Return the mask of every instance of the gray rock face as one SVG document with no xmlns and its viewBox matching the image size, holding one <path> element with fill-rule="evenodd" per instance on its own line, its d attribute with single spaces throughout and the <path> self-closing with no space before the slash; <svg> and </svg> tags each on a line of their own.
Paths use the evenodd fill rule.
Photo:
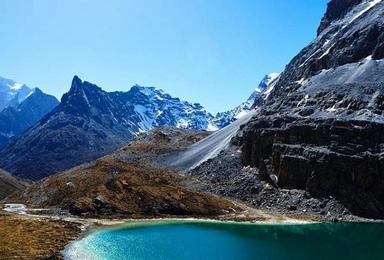
<svg viewBox="0 0 384 260">
<path fill-rule="evenodd" d="M 260 119 L 254 119 L 244 130 L 245 134 L 242 138 L 242 162 L 246 165 L 252 165 L 258 168 L 268 169 L 268 173 L 278 176 L 278 185 L 284 188 L 305 190 L 316 197 L 327 197 L 331 196 L 337 199 L 355 215 L 374 218 L 384 218 L 384 195 L 383 190 L 384 176 L 383 172 L 384 166 L 384 158 L 383 154 L 384 144 L 384 125 L 365 121 L 310 120 L 306 119 L 264 117 Z"/>
<path fill-rule="evenodd" d="M 244 165 L 249 165 L 259 168 L 265 177 L 272 175 L 277 175 L 277 185 L 282 188 L 304 190 L 316 198 L 334 197 L 355 215 L 374 218 L 384 218 L 384 156 L 384 69 L 383 51 L 384 23 L 384 2 L 379 0 L 369 1 L 340 1 L 334 0 L 329 2 L 327 12 L 320 25 L 318 37 L 298 54 L 287 66 L 276 82 L 270 94 L 251 121 L 245 126 L 234 143 L 242 146 L 242 161 Z"/>
<path fill-rule="evenodd" d="M 352 8 L 358 4 L 359 4 L 364 1 L 362 0 L 333 0 L 328 2 L 327 6 L 327 10 L 324 16 L 321 21 L 320 25 L 318 29 L 318 35 L 327 27 L 334 21 L 336 21 L 346 15 Z"/>
<path fill-rule="evenodd" d="M 205 162 L 199 166 L 186 173 L 198 179 L 207 185 L 198 188 L 226 197 L 231 197 L 245 202 L 258 208 L 284 214 L 289 214 L 300 215 L 304 213 L 306 216 L 319 217 L 323 219 L 332 220 L 338 219 L 351 220 L 356 219 L 348 209 L 333 197 L 311 197 L 309 193 L 302 189 L 282 189 L 275 187 L 274 183 L 266 179 L 262 170 L 256 168 L 244 167 L 240 159 L 239 152 L 228 150 L 223 152 L 218 156 Z"/>
</svg>

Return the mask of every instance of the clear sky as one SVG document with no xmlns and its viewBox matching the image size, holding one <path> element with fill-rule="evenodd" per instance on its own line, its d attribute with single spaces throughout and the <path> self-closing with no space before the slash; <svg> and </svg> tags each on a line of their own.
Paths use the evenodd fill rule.
<svg viewBox="0 0 384 260">
<path fill-rule="evenodd" d="M 270 72 L 281 72 L 292 57 L 315 37 L 317 27 L 326 7 L 327 0 L 128 0 L 0 0 L 0 75 L 42 90 L 59 98 L 69 89 L 73 75 L 96 84 L 108 91 L 119 90 L 126 91 L 134 84 L 161 88 L 172 95 L 186 100 L 200 103 L 213 113 L 230 109 L 246 99 L 263 76 Z"/>
</svg>

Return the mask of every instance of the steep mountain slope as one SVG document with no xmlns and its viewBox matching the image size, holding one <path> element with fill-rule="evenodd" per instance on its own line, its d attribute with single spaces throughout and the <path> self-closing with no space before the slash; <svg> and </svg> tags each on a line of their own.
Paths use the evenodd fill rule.
<svg viewBox="0 0 384 260">
<path fill-rule="evenodd" d="M 198 142 L 190 146 L 181 152 L 179 151 L 176 153 L 170 153 L 164 156 L 159 160 L 165 165 L 181 170 L 185 170 L 192 169 L 198 166 L 202 163 L 217 156 L 221 152 L 229 147 L 231 139 L 236 135 L 242 125 L 248 122 L 250 119 L 256 112 L 255 109 L 247 112 L 234 122 L 223 128 L 215 132 L 209 136 Z"/>
<path fill-rule="evenodd" d="M 43 93 L 39 88 L 35 88 L 26 98 L 23 102 L 16 107 L 9 107 L 0 112 L 0 145 L 8 141 L 8 139 L 23 132 L 25 130 L 30 127 L 51 111 L 55 107 L 59 104 L 58 100 L 54 97 Z"/>
<path fill-rule="evenodd" d="M 380 0 L 362 0 L 358 1 L 346 0 L 333 0 L 328 3 L 328 8 L 319 28 L 317 38 L 299 53 L 287 66 L 285 70 L 274 84 L 274 89 L 266 100 L 256 100 L 263 104 L 256 115 L 243 129 L 237 140 L 242 146 L 242 163 L 262 169 L 264 176 L 273 176 L 278 186 L 284 188 L 306 190 L 308 194 L 317 197 L 334 197 L 353 213 L 362 216 L 377 218 L 384 218 L 384 84 L 384 2 Z"/>
<path fill-rule="evenodd" d="M 15 192 L 24 190 L 26 188 L 27 184 L 24 182 L 14 177 L 8 173 L 0 169 L 0 201 L 7 197 Z"/>
<path fill-rule="evenodd" d="M 271 73 L 266 75 L 259 84 L 254 91 L 247 100 L 238 106 L 233 109 L 229 111 L 217 113 L 215 117 L 211 121 L 211 125 L 216 127 L 218 129 L 222 128 L 226 126 L 235 121 L 242 116 L 247 112 L 250 111 L 254 104 L 256 99 L 260 96 L 269 94 L 267 90 L 279 75 L 278 73 Z"/>
<path fill-rule="evenodd" d="M 83 82 L 75 75 L 70 91 L 62 97 L 61 104 L 30 129 L 4 147 L 0 152 L 0 165 L 15 175 L 30 179 L 36 180 L 54 173 L 97 158 L 125 145 L 135 136 L 139 133 L 158 126 L 165 125 L 187 128 L 205 129 L 209 127 L 209 120 L 212 116 L 208 113 L 198 104 L 191 104 L 172 97 L 159 89 L 133 86 L 129 92 L 105 92 L 100 88 L 88 82 Z"/>
<path fill-rule="evenodd" d="M 18 83 L 12 80 L 0 77 L 0 111 L 7 107 L 14 107 L 18 106 L 21 102 L 25 100 L 32 91 L 29 87 L 23 84 Z"/>
</svg>

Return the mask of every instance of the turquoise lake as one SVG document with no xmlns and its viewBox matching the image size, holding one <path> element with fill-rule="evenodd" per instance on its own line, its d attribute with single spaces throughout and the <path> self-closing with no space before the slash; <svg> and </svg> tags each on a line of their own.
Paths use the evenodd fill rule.
<svg viewBox="0 0 384 260">
<path fill-rule="evenodd" d="M 154 224 L 124 225 L 112 228 L 96 230 L 89 233 L 79 240 L 68 245 L 65 251 L 66 259 L 130 259 L 134 260 L 169 259 L 173 260 L 194 259 L 273 259 L 380 259 L 384 259 L 384 224 L 369 224 L 364 223 L 358 224 L 342 223 L 332 224 L 328 223 L 314 224 L 267 225 L 206 222 L 165 222 Z"/>
</svg>

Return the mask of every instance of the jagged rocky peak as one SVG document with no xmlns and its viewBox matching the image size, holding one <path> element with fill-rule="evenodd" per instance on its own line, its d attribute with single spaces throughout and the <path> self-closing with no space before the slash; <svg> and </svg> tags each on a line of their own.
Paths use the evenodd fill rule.
<svg viewBox="0 0 384 260">
<path fill-rule="evenodd" d="M 111 107 L 116 107 L 107 95 L 109 94 L 96 85 L 86 81 L 82 81 L 78 76 L 74 76 L 69 92 L 63 95 L 61 102 L 62 104 L 60 108 L 67 113 L 75 115 L 84 115 L 88 116 L 106 113 L 107 114 L 112 114 Z"/>
<path fill-rule="evenodd" d="M 318 35 L 327 27 L 334 21 L 340 19 L 344 16 L 355 6 L 359 4 L 365 0 L 330 0 L 327 5 L 327 9 L 325 14 L 322 19 L 317 31 Z"/>
<path fill-rule="evenodd" d="M 102 89 L 96 85 L 86 81 L 82 81 L 79 77 L 75 75 L 72 81 L 71 87 L 68 93 L 64 94 L 62 99 L 62 103 L 64 103 L 68 102 L 68 99 L 71 99 L 70 101 L 74 101 L 72 99 L 77 98 L 82 99 L 85 101 L 89 101 L 87 96 L 92 97 L 93 92 L 94 93 L 101 93 Z"/>
</svg>

